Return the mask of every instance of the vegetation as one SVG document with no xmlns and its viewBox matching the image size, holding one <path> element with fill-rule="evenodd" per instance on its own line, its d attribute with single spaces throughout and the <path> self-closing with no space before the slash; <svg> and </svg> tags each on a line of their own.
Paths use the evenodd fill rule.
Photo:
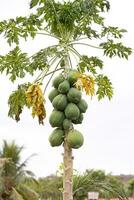
<svg viewBox="0 0 134 200">
<path fill-rule="evenodd" d="M 121 40 L 126 30 L 111 26 L 106 26 L 105 21 L 104 14 L 110 10 L 110 2 L 106 0 L 85 0 L 63 1 L 59 2 L 52 0 L 31 0 L 30 5 L 30 9 L 33 9 L 33 14 L 30 14 L 28 17 L 20 16 L 13 19 L 5 20 L 0 22 L 0 32 L 11 47 L 11 51 L 5 55 L 0 55 L 0 73 L 6 72 L 12 82 L 19 78 L 24 78 L 27 73 L 35 77 L 39 72 L 39 74 L 32 83 L 25 82 L 17 87 L 19 88 L 11 94 L 8 101 L 9 109 L 8 115 L 18 122 L 24 107 L 32 109 L 32 117 L 38 117 L 39 124 L 44 124 L 44 120 L 46 116 L 45 103 L 45 93 L 48 86 L 56 72 L 61 71 L 60 78 L 53 80 L 53 86 L 57 89 L 57 93 L 66 94 L 69 102 L 70 102 L 65 109 L 65 113 L 55 109 L 50 117 L 50 124 L 54 127 L 61 127 L 65 118 L 65 116 L 75 124 L 82 123 L 83 115 L 76 104 L 80 103 L 81 97 L 81 91 L 92 97 L 96 95 L 99 101 L 105 97 L 112 98 L 113 94 L 113 87 L 111 82 L 107 76 L 103 74 L 103 68 L 104 64 L 102 60 L 96 56 L 78 53 L 76 46 L 79 45 L 95 48 L 103 52 L 104 56 L 112 58 L 116 56 L 120 58 L 127 59 L 131 54 L 133 50 L 129 47 L 125 47 Z M 72 200 L 76 198 L 73 193 L 72 179 L 73 173 L 73 162 L 72 149 L 67 140 L 69 130 L 65 130 L 64 137 L 64 155 L 63 200 Z M 29 55 L 21 50 L 20 45 L 20 39 L 24 38 L 25 42 L 30 37 L 34 38 L 38 35 L 42 35 L 52 37 L 56 39 L 55 44 L 42 49 L 33 55 Z M 59 109 L 58 103 L 53 102 L 55 98 L 55 92 L 49 96 L 53 106 Z M 47 83 L 44 81 L 47 75 L 50 77 Z M 83 137 L 81 137 L 80 145 L 83 145 Z M 79 192 L 83 194 L 80 188 L 75 194 L 75 195 Z M 75 110 L 75 117 L 73 114 L 71 110 Z M 63 86 L 63 79 L 67 82 Z M 15 197 L 16 194 L 16 190 L 13 189 Z M 92 44 L 94 42 L 98 44 L 96 46 Z M 84 198 L 82 196 L 78 197 L 77 198 Z M 73 76 L 74 72 L 77 76 Z M 72 125 L 70 129 L 74 129 Z M 44 87 L 44 92 L 41 88 Z M 71 73 L 69 70 L 73 69 Z M 69 109 L 69 104 L 71 105 Z"/>
<path fill-rule="evenodd" d="M 56 175 L 51 175 L 47 177 L 43 178 L 35 179 L 33 172 L 25 169 L 28 161 L 30 157 L 23 162 L 21 162 L 21 153 L 24 147 L 20 147 L 14 143 L 16 142 L 6 143 L 8 142 L 4 141 L 3 146 L 0 151 L 0 200 L 10 200 L 8 199 L 16 200 L 39 200 L 39 198 L 42 200 L 62 200 L 63 184 L 62 178 L 63 174 L 63 167 L 61 166 Z M 133 196 L 133 179 L 131 179 L 126 183 L 120 180 L 120 178 L 115 177 L 110 174 L 106 174 L 104 171 L 98 170 L 86 170 L 83 174 L 79 174 L 77 171 L 74 171 L 73 180 L 73 198 L 77 200 L 83 200 L 87 197 L 87 193 L 91 191 L 99 191 L 100 197 L 108 199 L 112 198 L 116 198 L 125 199 L 129 196 Z"/>
<path fill-rule="evenodd" d="M 9 103 L 9 116 L 19 122 L 24 105 L 30 108 L 32 107 L 32 115 L 33 117 L 37 116 L 41 125 L 45 117 L 44 100 L 43 94 L 45 94 L 46 89 L 55 72 L 57 71 L 61 71 L 65 72 L 66 69 L 71 68 L 75 69 L 79 72 L 80 78 L 77 84 L 87 94 L 92 96 L 96 94 L 99 100 L 107 96 L 111 100 L 113 93 L 113 87 L 108 77 L 101 72 L 103 69 L 104 64 L 102 60 L 96 56 L 82 55 L 77 51 L 76 46 L 80 45 L 102 51 L 104 55 L 112 58 L 116 56 L 120 58 L 128 59 L 132 52 L 131 48 L 124 46 L 121 40 L 126 30 L 115 27 L 105 25 L 104 13 L 108 12 L 110 8 L 110 3 L 106 0 L 98 0 L 94 1 L 90 0 L 80 0 L 55 2 L 54 0 L 31 0 L 30 9 L 34 9 L 34 13 L 26 17 L 22 16 L 17 17 L 14 19 L 5 20 L 0 22 L 0 33 L 3 35 L 7 42 L 11 47 L 11 51 L 6 55 L 0 55 L 0 73 L 6 72 L 12 82 L 19 78 L 24 78 L 26 74 L 30 74 L 35 77 L 38 72 L 39 74 L 32 83 L 26 83 L 19 85 L 17 90 L 13 92 L 9 98 L 8 105 Z M 26 42 L 31 36 L 33 39 L 38 35 L 43 35 L 47 37 L 52 37 L 56 39 L 54 45 L 42 49 L 33 55 L 29 55 L 21 50 L 20 45 L 20 39 L 24 39 Z M 43 83 L 46 76 L 50 76 L 50 79 L 46 85 L 44 83 L 44 92 L 40 92 L 40 84 Z M 90 44 L 97 41 L 97 46 Z M 28 90 L 27 99 L 24 93 Z M 75 57 L 77 61 L 72 61 Z M 34 94 L 38 91 L 38 94 Z"/>
<path fill-rule="evenodd" d="M 3 146 L 0 150 L 0 199 L 3 200 L 10 200 L 8 199 L 15 200 L 37 200 L 39 199 L 39 195 L 34 191 L 30 188 L 26 186 L 26 183 L 35 181 L 36 182 L 34 178 L 34 174 L 31 171 L 25 170 L 25 168 L 29 159 L 31 156 L 25 160 L 26 161 L 21 162 L 21 153 L 23 149 L 23 147 L 20 147 L 13 142 L 12 143 L 8 143 L 5 141 L 3 142 Z"/>
<path fill-rule="evenodd" d="M 127 194 L 126 190 L 127 186 L 118 178 L 115 177 L 110 174 L 106 174 L 104 171 L 100 170 L 88 170 L 82 174 L 80 174 L 77 172 L 74 173 L 73 180 L 73 196 L 74 200 L 83 200 L 87 197 L 87 193 L 91 191 L 98 191 L 101 198 L 111 199 L 112 198 L 116 198 L 120 196 L 121 199 L 125 199 L 127 198 Z M 45 178 L 41 178 L 37 181 L 39 182 L 38 187 L 34 184 L 30 185 L 36 192 L 38 192 L 43 200 L 46 199 L 46 200 L 50 199 L 53 200 L 57 199 L 58 200 L 62 200 L 63 183 L 62 180 L 61 171 L 60 174 L 56 175 L 51 175 Z"/>
<path fill-rule="evenodd" d="M 129 180 L 128 185 L 128 195 L 132 197 L 134 197 L 134 178 L 133 178 Z"/>
</svg>

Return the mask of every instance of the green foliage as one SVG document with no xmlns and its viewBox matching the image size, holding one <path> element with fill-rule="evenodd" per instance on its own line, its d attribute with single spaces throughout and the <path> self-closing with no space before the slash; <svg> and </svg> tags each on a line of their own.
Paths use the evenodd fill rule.
<svg viewBox="0 0 134 200">
<path fill-rule="evenodd" d="M 52 0 L 50 1 L 38 1 L 38 3 L 43 3 L 38 7 L 37 12 L 38 10 L 38 15 L 43 16 L 48 24 L 48 26 L 51 32 L 59 37 L 63 36 L 64 33 L 69 32 L 73 38 L 74 39 L 78 37 L 83 34 L 89 37 L 89 38 L 94 37 L 98 38 L 99 37 L 96 30 L 95 30 L 90 27 L 92 22 L 103 25 L 104 18 L 100 16 L 100 13 L 109 10 L 110 6 L 109 7 L 109 2 L 105 0 L 97 1 L 92 1 L 82 0 L 84 1 L 79 0 L 71 2 L 69 0 L 68 2 L 56 3 L 56 2 Z M 37 5 L 37 1 L 31 1 L 31 3 L 32 7 Z"/>
<path fill-rule="evenodd" d="M 23 148 L 23 146 L 20 146 L 16 145 L 14 141 L 10 143 L 8 143 L 5 141 L 4 140 L 2 148 L 0 150 L 0 195 L 0 199 L 3 200 L 9 199 L 16 200 L 38 200 L 39 198 L 39 194 L 38 196 L 35 192 L 26 185 L 26 181 L 28 178 L 30 183 L 31 182 L 34 180 L 33 174 L 31 171 L 25 170 L 25 168 L 29 159 L 31 156 L 22 162 L 21 161 L 21 156 L 20 158 Z M 22 193 L 21 185 L 23 185 L 25 188 L 25 195 L 23 194 Z M 33 193 L 36 194 L 36 199 L 35 198 L 31 198 Z M 29 193 L 26 193 L 26 191 L 29 191 Z"/>
<path fill-rule="evenodd" d="M 96 79 L 96 84 L 97 82 L 98 89 L 96 93 L 97 97 L 98 95 L 98 100 L 100 100 L 106 96 L 110 99 L 112 98 L 113 94 L 113 90 L 112 83 L 110 81 L 107 76 L 99 75 L 98 75 Z"/>
<path fill-rule="evenodd" d="M 76 170 L 73 176 L 73 199 L 76 200 L 83 200 L 87 197 L 87 193 L 91 191 L 98 191 L 100 195 L 98 196 L 101 198 L 111 199 L 112 198 L 118 198 L 123 200 L 128 198 L 127 197 L 125 191 L 124 184 L 117 178 L 109 174 L 106 174 L 104 171 L 100 170 L 88 170 L 80 175 Z M 40 194 L 41 199 L 45 199 L 47 200 L 51 198 L 52 200 L 59 199 L 57 200 L 62 200 L 62 192 L 63 188 L 62 177 L 62 173 L 58 176 L 52 175 L 45 178 L 41 178 L 38 180 L 39 184 L 38 185 L 34 184 L 31 185 L 34 190 Z M 63 167 L 62 165 L 62 171 L 63 169 L 64 165 Z"/>
<path fill-rule="evenodd" d="M 98 49 L 104 52 L 104 55 L 111 58 L 115 56 L 122 58 L 128 59 L 132 52 L 131 48 L 125 46 L 121 41 L 124 32 L 126 31 L 117 27 L 110 26 L 106 27 L 104 14 L 110 9 L 110 3 L 106 0 L 78 0 L 58 2 L 54 0 L 31 0 L 30 5 L 30 9 L 34 8 L 34 14 L 31 14 L 27 17 L 20 16 L 12 19 L 0 21 L 0 32 L 10 46 L 17 46 L 5 55 L 0 55 L 0 73 L 6 72 L 12 82 L 19 78 L 23 78 L 28 74 L 33 75 L 40 70 L 41 71 L 30 88 L 29 95 L 29 102 L 31 102 L 32 114 L 34 117 L 38 112 L 39 122 L 43 124 L 43 120 L 45 116 L 44 101 L 43 94 L 39 87 L 45 77 L 51 75 L 45 87 L 44 93 L 56 71 L 61 70 L 64 75 L 60 81 L 53 82 L 54 87 L 58 88 L 59 84 L 67 77 L 66 68 L 75 68 L 81 73 L 81 77 L 77 86 L 82 82 L 84 88 L 87 94 L 94 95 L 94 82 L 96 83 L 97 89 L 96 94 L 99 100 L 105 97 L 112 98 L 113 92 L 113 88 L 108 76 L 98 73 L 98 70 L 102 70 L 104 65 L 103 61 L 99 58 L 94 56 L 82 55 L 75 49 L 75 45 L 83 45 Z M 18 163 L 10 162 L 5 164 L 0 174 L 2 178 L 0 180 L 0 192 L 2 191 L 8 200 L 12 194 L 11 198 L 20 200 L 24 197 L 25 200 L 35 200 L 39 198 L 33 191 L 29 190 L 21 183 L 21 187 L 18 181 L 24 177 L 24 171 L 22 169 L 25 165 L 25 163 Z M 77 177 L 75 186 L 75 176 L 74 179 L 74 199 L 82 200 L 86 197 L 87 193 L 91 189 L 102 192 L 102 190 L 106 190 L 110 193 L 115 194 L 121 199 L 126 197 L 122 187 L 113 186 L 114 181 L 110 181 L 104 177 L 102 181 L 99 179 L 93 176 L 93 172 L 86 172 L 85 174 Z M 52 37 L 57 39 L 57 44 L 43 49 L 28 58 L 28 54 L 22 52 L 19 46 L 20 39 L 24 39 L 25 41 L 30 37 L 34 39 L 37 35 L 37 34 Z M 17 90 L 10 95 L 8 103 L 9 107 L 9 116 L 19 121 L 22 110 L 27 103 L 25 94 L 28 86 L 27 83 L 19 86 Z M 62 197 L 58 183 L 54 182 L 51 184 L 47 178 L 47 182 L 51 186 L 47 192 L 43 194 L 43 191 L 46 187 L 41 190 L 41 196 L 45 199 L 51 196 L 54 200 Z M 53 111 L 49 119 L 50 123 L 53 127 L 61 127 L 65 118 L 64 113 L 59 111 Z M 81 92 L 78 98 L 74 101 L 74 91 L 72 94 L 68 93 L 68 99 L 73 103 L 78 103 L 81 98 Z M 99 46 L 90 45 L 88 42 L 93 41 L 98 40 Z M 79 109 L 75 104 L 78 116 L 70 119 L 78 119 L 80 114 Z M 76 62 L 73 67 L 72 62 L 72 56 L 76 57 Z M 86 42 L 77 42 L 84 38 Z M 7 178 L 6 173 L 10 174 L 10 179 Z M 6 179 L 8 185 L 4 185 Z M 43 114 L 44 115 L 40 115 L 40 109 Z M 52 72 L 50 70 L 54 67 Z M 75 77 L 74 80 L 79 79 Z M 40 100 L 44 102 L 41 104 Z M 89 73 L 84 75 L 83 73 Z M 20 195 L 17 194 L 18 191 Z"/>
<path fill-rule="evenodd" d="M 8 101 L 9 109 L 8 116 L 14 119 L 18 122 L 20 119 L 20 114 L 21 114 L 24 107 L 25 106 L 27 105 L 26 98 L 26 91 L 28 87 L 28 84 L 22 84 L 24 85 L 19 85 L 17 90 L 13 92 L 10 96 Z"/>
<path fill-rule="evenodd" d="M 127 187 L 128 191 L 128 195 L 131 197 L 134 197 L 134 178 L 133 178 L 129 180 L 127 184 L 128 188 Z"/>
<path fill-rule="evenodd" d="M 103 61 L 101 60 L 97 57 L 89 57 L 85 55 L 83 55 L 80 59 L 80 61 L 78 65 L 78 70 L 79 70 L 83 73 L 87 72 L 86 71 L 90 72 L 95 75 L 96 73 L 97 75 L 96 68 L 102 69 L 103 67 Z"/>
<path fill-rule="evenodd" d="M 13 188 L 11 194 L 10 198 L 12 199 L 10 200 L 24 200 L 22 196 L 17 192 L 15 188 Z"/>
<path fill-rule="evenodd" d="M 49 200 L 47 199 L 56 200 L 62 200 L 62 187 L 63 189 L 62 183 L 63 185 L 62 177 L 58 177 L 58 176 L 51 175 L 51 176 L 44 178 L 40 178 L 39 181 L 39 187 L 36 186 L 35 189 L 40 195 L 40 196 L 42 200 L 44 199 Z"/>
<path fill-rule="evenodd" d="M 18 45 L 19 43 L 20 38 L 24 38 L 26 40 L 29 36 L 33 38 L 34 38 L 37 32 L 37 30 L 41 28 L 42 21 L 38 18 L 38 15 L 32 14 L 28 17 L 24 17 L 20 16 L 15 18 L 17 19 L 12 19 L 1 21 L 0 22 L 0 33 L 4 33 L 4 37 L 7 41 L 10 46 L 14 43 Z"/>
<path fill-rule="evenodd" d="M 34 71 L 38 70 L 45 71 L 43 70 L 47 69 L 49 70 L 51 66 L 50 64 L 52 63 L 48 62 L 51 60 L 49 59 L 56 55 L 60 57 L 60 52 L 58 55 L 58 51 L 57 47 L 53 46 L 52 47 L 48 47 L 44 49 L 42 49 L 38 52 L 33 55 L 30 60 L 29 67 L 29 71 L 32 75 L 34 72 Z"/>
<path fill-rule="evenodd" d="M 20 147 L 16 145 L 14 141 L 11 143 L 6 143 L 8 142 L 4 140 L 3 142 L 3 146 L 0 152 L 0 156 L 3 157 L 7 158 L 12 159 L 12 161 L 16 166 L 20 161 L 20 153 L 22 152 L 23 148 L 22 146 Z"/>
<path fill-rule="evenodd" d="M 28 68 L 29 64 L 29 60 L 26 53 L 22 53 L 18 46 L 16 47 L 6 55 L 4 56 L 0 56 L 0 71 L 1 73 L 5 71 L 7 75 L 10 75 L 10 79 L 11 81 L 15 81 L 16 79 L 16 77 L 23 78 L 24 78 L 25 74 L 30 70 Z"/>
<path fill-rule="evenodd" d="M 110 26 L 106 27 L 105 24 L 105 18 L 101 16 L 111 8 L 108 0 L 98 0 L 94 1 L 90 0 L 80 0 L 57 2 L 53 0 L 48 1 L 46 0 L 32 0 L 30 3 L 30 9 L 35 7 L 35 14 L 31 14 L 30 16 L 26 17 L 19 16 L 14 19 L 5 20 L 0 22 L 0 33 L 3 35 L 9 45 L 18 45 L 6 55 L 0 55 L 0 73 L 6 72 L 6 74 L 10 76 L 10 80 L 14 81 L 18 78 L 24 78 L 27 73 L 34 75 L 34 72 L 39 70 L 43 73 L 36 78 L 35 82 L 39 81 L 42 82 L 46 75 L 52 74 L 48 83 L 49 83 L 52 77 L 57 70 L 59 65 L 64 69 L 68 64 L 70 68 L 72 67 L 71 60 L 71 55 L 77 56 L 78 60 L 77 66 L 79 71 L 83 73 L 88 73 L 94 77 L 98 88 L 96 93 L 99 100 L 106 96 L 111 100 L 113 93 L 113 87 L 108 77 L 98 73 L 97 69 L 102 71 L 104 63 L 100 58 L 94 56 L 88 57 L 88 55 L 80 55 L 74 47 L 75 43 L 85 37 L 90 40 L 97 39 L 104 39 L 106 42 L 100 43 L 99 47 L 96 47 L 87 43 L 77 43 L 80 45 L 84 45 L 102 50 L 106 56 L 112 57 L 115 56 L 128 59 L 128 56 L 132 54 L 132 49 L 123 45 L 120 41 L 125 30 Z M 40 50 L 40 51 L 28 58 L 27 54 L 22 52 L 19 47 L 19 41 L 22 37 L 26 41 L 30 35 L 33 39 L 37 34 L 48 35 L 58 39 L 58 44 L 52 47 L 48 47 Z M 9 98 L 8 105 L 9 103 L 9 116 L 19 121 L 22 110 L 26 103 L 25 93 L 27 85 L 26 84 L 18 86 L 18 90 L 13 92 Z M 53 72 L 47 73 L 53 65 L 57 59 L 60 59 Z"/>
<path fill-rule="evenodd" d="M 17 189 L 18 191 L 24 199 L 31 200 L 39 200 L 39 194 L 36 193 L 33 189 L 29 188 L 24 184 L 20 184 L 18 188 Z"/>
<path fill-rule="evenodd" d="M 32 8 L 36 6 L 40 0 L 31 0 L 30 4 L 30 8 Z"/>
<path fill-rule="evenodd" d="M 118 27 L 114 27 L 110 26 L 106 27 L 104 26 L 102 30 L 102 35 L 101 33 L 102 37 L 106 37 L 105 36 L 109 38 L 112 37 L 116 38 L 117 39 L 122 38 L 123 37 L 123 33 L 128 32 L 124 29 L 119 29 Z"/>
<path fill-rule="evenodd" d="M 121 41 L 126 30 L 117 27 L 105 25 L 105 13 L 109 11 L 110 7 L 110 4 L 108 0 L 98 0 L 94 1 L 90 0 L 84 0 L 62 1 L 58 2 L 54 0 L 30 0 L 30 9 L 34 9 L 34 12 L 28 16 L 19 16 L 14 19 L 0 21 L 0 32 L 10 46 L 15 45 L 17 46 L 5 55 L 0 55 L 0 73 L 6 72 L 12 82 L 19 78 L 24 78 L 28 74 L 34 75 L 40 71 L 41 72 L 34 81 L 34 83 L 38 82 L 42 83 L 46 76 L 51 75 L 44 89 L 44 93 L 56 71 L 61 70 L 63 71 L 64 76 L 66 76 L 66 68 L 76 68 L 81 73 L 88 74 L 86 75 L 93 78 L 87 83 L 91 86 L 95 82 L 97 86 L 93 88 L 92 97 L 94 93 L 97 94 L 99 100 L 105 97 L 112 98 L 113 92 L 113 87 L 108 77 L 99 71 L 103 70 L 104 63 L 99 57 L 86 55 L 82 55 L 76 50 L 75 45 L 84 45 L 90 48 L 95 48 L 104 52 L 104 55 L 111 58 L 115 56 L 122 58 L 128 59 L 132 52 L 131 48 L 124 45 Z M 25 41 L 30 37 L 34 38 L 38 35 L 42 35 L 52 37 L 58 40 L 56 44 L 57 45 L 49 46 L 28 57 L 27 53 L 22 52 L 19 46 L 19 42 L 22 37 Z M 12 105 L 16 110 L 10 109 L 9 116 L 14 117 L 20 113 L 25 103 L 24 100 L 24 96 L 23 96 L 22 100 L 18 100 L 18 106 Z M 94 39 L 98 41 L 98 46 L 90 45 L 90 40 L 94 41 Z M 77 62 L 72 65 L 72 56 L 75 56 Z M 87 39 L 86 42 L 81 42 L 81 39 Z M 14 98 L 17 93 L 12 94 L 12 99 Z M 54 87 L 58 87 L 59 83 L 54 85 Z M 97 88 L 96 93 L 94 92 L 94 88 Z M 76 76 L 74 80 L 79 79 Z M 11 108 L 11 101 L 9 101 L 10 106 Z M 87 95 L 91 92 L 87 91 Z M 19 115 L 18 117 L 17 122 L 19 119 Z"/>
<path fill-rule="evenodd" d="M 120 56 L 118 57 L 128 59 L 128 56 L 131 55 L 132 51 L 132 49 L 123 45 L 120 41 L 120 43 L 114 43 L 114 41 L 112 40 L 107 40 L 109 41 L 100 44 L 100 45 L 104 50 L 104 55 L 109 56 L 111 58 L 115 56 Z"/>
<path fill-rule="evenodd" d="M 104 174 L 106 173 L 100 170 L 87 170 L 86 172 L 81 175 L 77 174 L 74 177 L 73 181 L 74 185 L 73 186 L 74 196 L 74 200 L 83 200 L 87 197 L 87 193 L 91 191 L 94 191 L 99 192 L 99 197 L 102 198 L 110 199 L 112 198 L 127 199 L 127 196 L 125 192 L 124 186 L 121 181 L 108 174 L 109 175 Z"/>
</svg>

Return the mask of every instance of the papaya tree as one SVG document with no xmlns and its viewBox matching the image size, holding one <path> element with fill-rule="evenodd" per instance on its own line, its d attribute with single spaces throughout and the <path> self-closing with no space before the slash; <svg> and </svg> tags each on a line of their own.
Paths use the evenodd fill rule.
<svg viewBox="0 0 134 200">
<path fill-rule="evenodd" d="M 109 11 L 110 5 L 109 0 L 74 0 L 70 1 L 38 0 L 31 0 L 30 4 L 31 14 L 28 16 L 21 16 L 0 22 L 0 32 L 12 49 L 5 55 L 0 55 L 0 73 L 5 72 L 11 81 L 15 82 L 19 77 L 24 79 L 25 75 L 29 74 L 35 77 L 32 83 L 26 82 L 19 84 L 17 90 L 10 95 L 8 101 L 9 109 L 8 116 L 19 122 L 21 114 L 25 106 L 32 109 L 32 116 L 38 118 L 39 124 L 44 124 L 44 120 L 46 116 L 45 103 L 46 91 L 52 80 L 53 86 L 53 90 L 49 93 L 49 98 L 54 108 L 49 120 L 52 127 L 57 127 L 49 137 L 51 146 L 58 146 L 63 144 L 64 148 L 64 159 L 63 200 L 73 200 L 72 186 L 73 160 L 72 149 L 82 147 L 84 140 L 83 135 L 74 128 L 74 124 L 81 124 L 83 119 L 83 114 L 86 110 L 88 105 L 82 97 L 82 91 L 91 97 L 96 95 L 99 101 L 107 96 L 110 100 L 113 95 L 113 87 L 111 82 L 107 76 L 102 72 L 104 67 L 103 58 L 105 56 L 112 58 L 116 56 L 127 60 L 133 50 L 122 43 L 122 38 L 126 30 L 117 27 L 105 25 L 105 13 Z M 30 37 L 34 39 L 38 35 L 42 35 L 48 39 L 48 37 L 56 38 L 55 44 L 41 49 L 32 55 L 28 55 L 28 52 L 23 52 L 20 46 L 20 40 L 27 41 Z M 81 54 L 77 49 L 77 45 L 84 47 L 97 49 L 103 52 L 102 60 L 97 56 L 85 54 Z M 55 77 L 56 73 L 60 73 L 59 75 Z M 94 41 L 97 45 L 93 45 Z"/>
</svg>

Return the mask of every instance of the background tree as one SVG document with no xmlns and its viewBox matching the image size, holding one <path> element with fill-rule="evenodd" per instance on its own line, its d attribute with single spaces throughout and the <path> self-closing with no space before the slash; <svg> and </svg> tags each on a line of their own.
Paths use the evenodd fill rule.
<svg viewBox="0 0 134 200">
<path fill-rule="evenodd" d="M 125 190 L 125 188 L 123 184 L 120 180 L 109 174 L 105 174 L 105 172 L 101 170 L 87 170 L 86 172 L 81 175 L 78 175 L 74 176 L 73 183 L 74 183 L 73 190 L 74 199 L 79 200 L 83 200 L 88 197 L 87 196 L 88 192 L 90 192 L 94 191 L 95 192 L 99 192 L 99 197 L 102 198 L 108 199 L 115 198 L 123 199 L 127 199 L 127 194 Z"/>
<path fill-rule="evenodd" d="M 73 198 L 77 200 L 83 200 L 87 198 L 88 192 L 92 191 L 99 192 L 99 197 L 102 198 L 109 199 L 114 198 L 127 199 L 127 195 L 126 188 L 122 181 L 121 182 L 119 178 L 115 178 L 112 174 L 107 174 L 103 171 L 101 170 L 86 170 L 85 172 L 81 174 L 75 171 L 73 177 Z M 30 183 L 30 187 L 38 193 L 39 193 L 40 197 L 42 200 L 46 199 L 47 200 L 52 199 L 50 200 L 59 199 L 57 200 L 63 199 L 62 196 L 63 185 L 62 178 L 62 174 L 58 174 L 58 176 L 56 172 L 56 175 L 51 175 L 47 177 L 41 178 L 40 177 L 38 181 L 38 185 L 34 182 Z"/>
<path fill-rule="evenodd" d="M 34 176 L 34 175 L 31 171 L 25 170 L 26 165 L 28 161 L 31 156 L 28 158 L 23 162 L 21 162 L 21 153 L 23 149 L 22 145 L 21 147 L 20 147 L 13 142 L 12 143 L 8 143 L 5 141 L 4 140 L 3 146 L 0 150 L 0 160 L 2 160 L 4 161 L 2 165 L 0 167 L 0 199 L 3 200 L 10 200 L 8 199 L 17 200 L 37 200 L 39 199 L 39 195 L 26 185 L 27 181 L 29 180 L 30 182 L 35 181 Z"/>
<path fill-rule="evenodd" d="M 26 83 L 19 85 L 17 90 L 13 92 L 9 98 L 8 105 L 9 103 L 9 116 L 18 121 L 20 120 L 20 115 L 25 105 L 26 106 L 32 109 L 32 115 L 33 117 L 37 116 L 40 124 L 44 124 L 44 119 L 46 115 L 44 95 L 49 84 L 56 71 L 61 71 L 64 77 L 68 77 L 68 73 L 69 69 L 74 68 L 77 70 L 78 74 L 75 86 L 78 89 L 86 92 L 86 94 L 92 96 L 96 94 L 99 100 L 105 97 L 112 98 L 113 92 L 113 87 L 108 77 L 101 72 L 104 64 L 100 58 L 90 55 L 82 55 L 76 50 L 76 45 L 80 45 L 90 47 L 101 50 L 104 54 L 104 56 L 112 57 L 117 56 L 121 58 L 128 59 L 128 57 L 132 52 L 131 48 L 124 46 L 121 41 L 123 34 L 126 30 L 111 26 L 105 26 L 104 13 L 109 11 L 110 7 L 110 3 L 106 0 L 79 0 L 58 2 L 53 0 L 32 0 L 29 7 L 34 10 L 34 14 L 30 14 L 30 16 L 26 17 L 21 16 L 14 19 L 5 20 L 0 22 L 0 31 L 4 36 L 8 43 L 12 48 L 10 52 L 6 55 L 0 55 L 0 72 L 6 72 L 12 82 L 19 78 L 24 78 L 26 74 L 36 75 L 34 74 L 40 71 L 40 72 L 36 79 L 31 83 Z M 66 131 L 64 139 L 64 193 L 63 191 L 64 200 L 73 200 L 72 185 L 73 164 L 72 155 L 72 148 L 70 148 L 66 140 L 68 133 Z M 19 42 L 22 37 L 25 41 L 30 37 L 35 38 L 37 34 L 48 36 L 55 38 L 57 42 L 53 45 L 43 49 L 29 57 L 27 53 L 23 53 L 20 48 Z M 51 75 L 46 85 L 44 81 L 45 77 Z M 41 89 L 41 84 L 45 84 L 44 93 Z M 96 47 L 90 43 L 91 41 L 97 43 Z"/>
<path fill-rule="evenodd" d="M 134 178 L 133 178 L 129 180 L 128 185 L 128 194 L 130 197 L 134 197 Z"/>
</svg>

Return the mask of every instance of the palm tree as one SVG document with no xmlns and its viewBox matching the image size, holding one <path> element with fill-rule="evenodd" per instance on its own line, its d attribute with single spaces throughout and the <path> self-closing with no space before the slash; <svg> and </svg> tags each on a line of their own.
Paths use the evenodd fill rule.
<svg viewBox="0 0 134 200">
<path fill-rule="evenodd" d="M 87 197 L 88 193 L 89 192 L 93 191 L 95 192 L 99 192 L 99 196 L 106 199 L 117 198 L 121 200 L 126 200 L 127 198 L 127 194 L 125 188 L 125 187 L 121 181 L 117 178 L 109 174 L 105 174 L 105 172 L 101 170 L 85 170 L 87 171 L 82 174 L 78 174 L 78 172 L 74 170 L 73 183 L 73 199 L 76 200 L 83 200 Z M 42 200 L 62 200 L 63 183 L 62 180 L 62 174 L 61 172 L 58 176 L 57 175 L 52 175 L 48 177 L 42 178 L 39 179 L 39 181 L 38 188 L 36 185 L 32 185 L 32 188 L 39 193 Z"/>
<path fill-rule="evenodd" d="M 117 198 L 121 200 L 123 200 L 127 199 L 127 195 L 124 187 L 122 183 L 118 180 L 112 176 L 108 175 L 104 175 L 106 174 L 102 171 L 100 170 L 95 171 L 93 170 L 88 171 L 88 169 L 83 175 L 78 175 L 77 173 L 75 177 L 74 175 L 73 184 L 73 194 L 74 200 L 83 200 L 87 197 L 87 193 L 91 191 L 98 192 L 99 192 L 100 196 L 107 199 L 111 199 L 112 197 Z"/>
<path fill-rule="evenodd" d="M 16 145 L 14 141 L 10 143 L 8 143 L 4 139 L 2 148 L 0 151 L 0 200 L 37 200 L 39 199 L 39 195 L 31 189 L 27 187 L 27 181 L 35 181 L 33 174 L 31 171 L 25 170 L 26 165 L 31 156 L 26 159 L 25 161 L 21 162 L 21 155 L 23 148 L 23 146 L 19 147 L 20 146 Z"/>
</svg>

